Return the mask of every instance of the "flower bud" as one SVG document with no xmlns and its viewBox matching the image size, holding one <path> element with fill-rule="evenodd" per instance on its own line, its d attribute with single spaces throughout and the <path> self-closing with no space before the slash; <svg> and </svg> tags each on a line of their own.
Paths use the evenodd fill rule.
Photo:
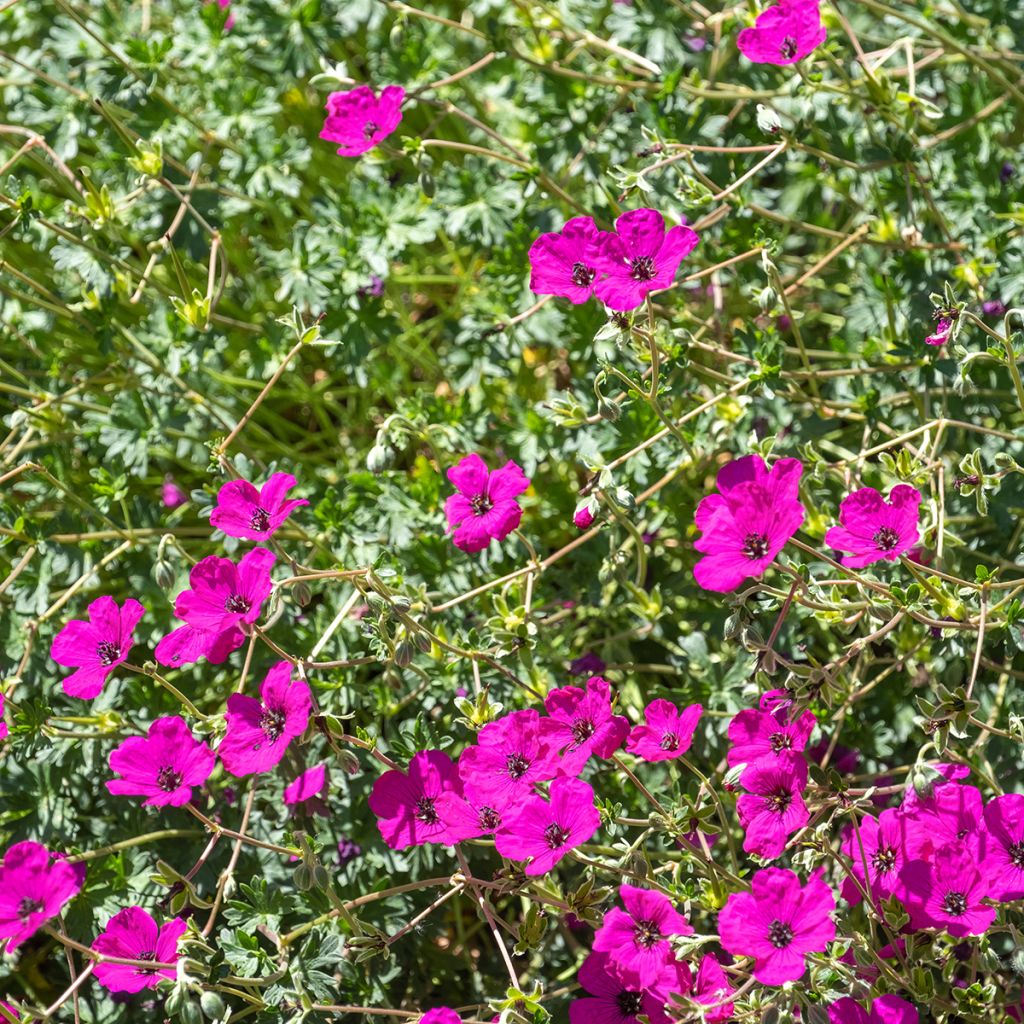
<svg viewBox="0 0 1024 1024">
<path fill-rule="evenodd" d="M 618 403 L 608 398 L 602 397 L 598 402 L 598 413 L 601 418 L 610 422 L 615 422 L 621 417 L 621 408 Z"/>
<path fill-rule="evenodd" d="M 763 313 L 769 313 L 774 309 L 778 302 L 778 294 L 772 286 L 768 285 L 758 294 L 758 303 L 760 308 Z"/>
<path fill-rule="evenodd" d="M 300 581 L 293 589 L 294 598 L 299 607 L 304 608 L 308 606 L 312 599 L 312 594 L 309 586 L 304 581 Z"/>
<path fill-rule="evenodd" d="M 223 1000 L 217 992 L 207 990 L 203 992 L 200 998 L 200 1007 L 205 1016 L 209 1019 L 215 1021 L 219 1020 L 224 1016 L 226 1008 Z"/>
<path fill-rule="evenodd" d="M 369 471 L 375 475 L 379 475 L 391 466 L 394 460 L 392 451 L 384 445 L 376 444 L 370 450 L 367 456 L 366 464 Z"/>
</svg>

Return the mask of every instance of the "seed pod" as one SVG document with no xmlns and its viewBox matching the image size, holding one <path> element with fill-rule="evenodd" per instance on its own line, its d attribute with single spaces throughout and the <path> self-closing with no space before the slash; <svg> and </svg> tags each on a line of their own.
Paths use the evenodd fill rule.
<svg viewBox="0 0 1024 1024">
<path fill-rule="evenodd" d="M 218 1020 L 224 1016 L 226 1008 L 223 1000 L 217 992 L 211 991 L 205 991 L 200 998 L 200 1007 L 205 1016 L 211 1020 Z"/>
<path fill-rule="evenodd" d="M 433 198 L 436 192 L 436 185 L 433 177 L 431 173 L 425 170 L 420 172 L 419 183 L 423 194 L 428 198 Z"/>
</svg>

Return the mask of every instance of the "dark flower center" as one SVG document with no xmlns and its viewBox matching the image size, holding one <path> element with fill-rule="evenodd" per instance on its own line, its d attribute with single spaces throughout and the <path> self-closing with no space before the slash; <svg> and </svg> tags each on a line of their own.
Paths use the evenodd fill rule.
<svg viewBox="0 0 1024 1024">
<path fill-rule="evenodd" d="M 1024 868 L 1024 841 L 1020 841 L 1009 846 L 1007 851 L 1011 862 L 1016 868 Z"/>
<path fill-rule="evenodd" d="M 792 928 L 787 924 L 777 919 L 770 924 L 768 936 L 769 940 L 774 947 L 780 949 L 784 948 L 791 943 L 794 934 Z"/>
<path fill-rule="evenodd" d="M 780 53 L 783 58 L 788 60 L 793 58 L 797 52 L 797 43 L 794 37 L 790 36 L 786 36 L 782 41 L 780 48 Z"/>
<path fill-rule="evenodd" d="M 166 792 L 171 792 L 177 789 L 181 785 L 182 779 L 182 775 L 169 766 L 163 766 L 157 771 L 156 781 L 158 788 Z"/>
<path fill-rule="evenodd" d="M 225 610 L 232 613 L 244 614 L 250 610 L 251 604 L 245 597 L 237 594 L 231 594 L 225 602 Z"/>
<path fill-rule="evenodd" d="M 896 862 L 896 850 L 890 847 L 879 847 L 872 856 L 872 862 L 876 870 L 880 873 L 885 873 L 890 872 L 894 869 Z"/>
<path fill-rule="evenodd" d="M 258 721 L 259 726 L 271 742 L 277 741 L 283 733 L 286 720 L 285 712 L 280 709 L 264 708 Z"/>
<path fill-rule="evenodd" d="M 873 540 L 875 544 L 880 551 L 886 552 L 894 550 L 898 545 L 900 541 L 900 537 L 896 530 L 890 527 L 883 527 L 874 535 Z"/>
<path fill-rule="evenodd" d="M 562 846 L 568 841 L 570 832 L 556 822 L 546 826 L 543 834 L 546 842 L 551 849 L 556 849 Z"/>
<path fill-rule="evenodd" d="M 501 825 L 501 816 L 495 809 L 488 806 L 480 807 L 478 814 L 479 826 L 486 831 L 494 831 Z"/>
<path fill-rule="evenodd" d="M 787 790 L 780 790 L 765 797 L 766 803 L 769 809 L 778 814 L 783 814 L 788 808 L 792 800 L 792 793 Z"/>
<path fill-rule="evenodd" d="M 585 719 L 575 719 L 572 725 L 571 730 L 575 746 L 580 746 L 594 734 L 595 730 L 595 725 L 591 720 Z"/>
<path fill-rule="evenodd" d="M 147 961 L 156 961 L 156 951 L 146 950 L 136 955 L 135 959 Z M 135 973 L 142 975 L 151 975 L 156 973 L 156 969 L 136 968 Z"/>
<path fill-rule="evenodd" d="M 573 284 L 581 287 L 585 287 L 591 284 L 595 276 L 595 271 L 581 262 L 573 263 L 571 278 Z"/>
<path fill-rule="evenodd" d="M 663 736 L 660 743 L 660 749 L 667 751 L 674 751 L 678 749 L 679 745 L 679 737 L 674 733 L 670 732 L 666 732 Z"/>
<path fill-rule="evenodd" d="M 426 824 L 431 825 L 437 824 L 440 820 L 435 808 L 435 799 L 425 796 L 418 799 L 416 803 L 416 818 Z"/>
<path fill-rule="evenodd" d="M 616 1004 L 621 1013 L 628 1017 L 638 1015 L 642 1009 L 642 993 L 624 990 L 617 995 L 616 1000 Z"/>
<path fill-rule="evenodd" d="M 493 504 L 486 494 L 480 494 L 475 496 L 471 500 L 471 507 L 474 514 L 478 516 L 486 515 L 493 507 Z"/>
<path fill-rule="evenodd" d="M 252 513 L 250 521 L 250 528 L 255 531 L 260 532 L 265 532 L 269 529 L 270 523 L 270 519 L 269 512 L 261 507 L 256 507 Z"/>
<path fill-rule="evenodd" d="M 610 315 L 610 320 L 615 326 L 621 330 L 627 330 L 630 326 L 630 319 L 625 313 L 619 312 L 615 312 Z"/>
<path fill-rule="evenodd" d="M 512 779 L 517 780 L 521 778 L 526 774 L 530 767 L 530 761 L 520 753 L 514 753 L 507 756 L 506 769 L 508 774 Z"/>
<path fill-rule="evenodd" d="M 771 735 L 770 740 L 770 745 L 773 752 L 778 753 L 784 750 L 788 750 L 792 748 L 792 738 L 788 733 L 779 732 Z"/>
<path fill-rule="evenodd" d="M 19 902 L 17 910 L 18 917 L 22 922 L 26 922 L 32 914 L 43 911 L 44 907 L 43 901 L 27 897 Z"/>
<path fill-rule="evenodd" d="M 657 922 L 650 920 L 642 920 L 637 922 L 634 931 L 634 941 L 636 945 L 645 950 L 649 950 L 657 943 L 661 940 L 662 936 L 659 928 Z"/>
<path fill-rule="evenodd" d="M 768 554 L 769 544 L 768 539 L 765 535 L 757 533 L 751 533 L 746 536 L 741 553 L 745 556 L 752 560 L 764 558 Z"/>
<path fill-rule="evenodd" d="M 367 139 L 372 138 L 375 133 L 380 130 L 379 126 L 372 121 L 367 121 L 364 127 L 364 134 Z"/>
<path fill-rule="evenodd" d="M 118 646 L 111 642 L 105 641 L 98 644 L 97 651 L 101 665 L 108 666 L 114 663 L 118 658 L 120 654 L 120 650 Z"/>
<path fill-rule="evenodd" d="M 956 917 L 963 916 L 967 911 L 967 901 L 964 894 L 959 892 L 953 892 L 946 893 L 942 906 L 943 911 L 952 916 Z"/>
<path fill-rule="evenodd" d="M 656 273 L 653 257 L 649 256 L 634 257 L 630 262 L 630 275 L 632 279 L 641 282 L 648 281 L 654 278 Z"/>
</svg>

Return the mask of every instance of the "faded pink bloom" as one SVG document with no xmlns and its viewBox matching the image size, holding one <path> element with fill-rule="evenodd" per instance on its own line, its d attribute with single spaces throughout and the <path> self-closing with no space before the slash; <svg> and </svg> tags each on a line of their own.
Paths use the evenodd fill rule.
<svg viewBox="0 0 1024 1024">
<path fill-rule="evenodd" d="M 868 889 L 876 904 L 901 891 L 899 874 L 905 862 L 905 840 L 906 816 L 891 808 L 881 812 L 878 819 L 868 816 L 859 819 L 856 829 L 850 826 L 840 850 L 852 861 L 852 871 L 863 887 Z M 841 894 L 852 906 L 863 899 L 860 889 L 848 876 L 843 881 Z"/>
<path fill-rule="evenodd" d="M 559 232 L 542 233 L 532 244 L 529 253 L 531 269 L 530 288 L 537 295 L 553 295 L 567 298 L 574 304 L 582 304 L 592 297 L 602 247 L 612 236 L 598 228 L 591 217 L 582 216 L 570 219 Z"/>
<path fill-rule="evenodd" d="M 401 86 L 391 85 L 384 88 L 378 98 L 369 86 L 363 85 L 346 92 L 333 92 L 328 97 L 326 105 L 327 115 L 319 138 L 338 144 L 337 154 L 348 157 L 357 157 L 373 148 L 394 131 L 402 119 L 401 105 L 406 93 Z"/>
<path fill-rule="evenodd" d="M 888 994 L 874 998 L 869 1011 L 863 1005 L 850 997 L 841 998 L 831 1005 L 828 1010 L 830 1024 L 918 1024 L 919 1016 L 917 1009 L 899 996 Z"/>
<path fill-rule="evenodd" d="M 780 0 L 779 4 L 768 8 L 759 15 L 754 26 L 743 29 L 737 37 L 737 44 L 741 52 L 752 62 L 782 66 L 792 64 L 804 58 L 825 41 L 827 33 L 822 23 L 818 0 Z"/>
<path fill-rule="evenodd" d="M 308 684 L 302 679 L 292 679 L 292 666 L 283 660 L 270 668 L 261 686 L 261 700 L 237 692 L 228 696 L 226 713 L 227 733 L 216 751 L 226 770 L 236 776 L 262 773 L 277 765 L 281 760 L 290 741 L 305 732 L 312 708 L 312 700 Z"/>
<path fill-rule="evenodd" d="M 835 925 L 830 914 L 835 910 L 835 896 L 816 872 L 803 887 L 796 873 L 786 869 L 766 868 L 753 875 L 751 892 L 731 893 L 719 916 L 719 930 L 722 947 L 732 954 L 754 957 L 753 976 L 764 985 L 779 985 L 799 979 L 806 971 L 805 955 L 810 952 L 822 952 L 835 937 Z"/>
<path fill-rule="evenodd" d="M 709 952 L 702 958 L 690 998 L 695 1002 L 709 1008 L 704 1011 L 703 1019 L 709 1024 L 716 1024 L 731 1018 L 734 1004 L 726 998 L 735 990 L 720 964 L 716 955 Z"/>
<path fill-rule="evenodd" d="M 627 718 L 612 714 L 610 687 L 608 682 L 599 676 L 590 676 L 583 689 L 572 685 L 551 691 L 544 701 L 549 717 L 543 724 L 561 752 L 561 770 L 567 774 L 578 775 L 592 754 L 607 760 L 622 746 L 629 728 Z"/>
<path fill-rule="evenodd" d="M 744 850 L 766 859 L 773 859 L 783 853 L 788 837 L 809 822 L 809 812 L 801 796 L 807 785 L 808 773 L 807 764 L 800 755 L 791 752 L 768 760 L 763 760 L 748 766 L 739 781 L 749 792 L 740 796 L 737 801 L 737 812 L 745 831 Z"/>
<path fill-rule="evenodd" d="M 670 1018 L 665 1012 L 665 1006 L 672 993 L 686 994 L 691 984 L 689 969 L 684 963 L 663 966 L 655 982 L 643 988 L 621 980 L 608 955 L 594 951 L 587 958 L 578 971 L 578 983 L 586 995 L 574 1000 L 569 1004 L 569 1024 L 638 1024 L 638 1014 L 646 1015 L 652 1024 L 670 1024 Z"/>
<path fill-rule="evenodd" d="M 1005 794 L 990 801 L 983 810 L 987 834 L 985 841 L 983 866 L 989 882 L 989 897 L 1003 902 L 1014 901 L 1024 898 L 1024 796 L 1017 794 Z"/>
<path fill-rule="evenodd" d="M 761 576 L 802 523 L 805 513 L 797 495 L 803 467 L 799 460 L 790 458 L 779 459 L 769 470 L 759 455 L 749 455 L 728 463 L 718 472 L 717 485 L 720 493 L 705 496 L 696 508 L 695 523 L 704 535 L 695 542 L 695 548 L 706 555 L 694 567 L 696 582 L 705 590 L 724 592 L 734 589 L 746 578 Z"/>
<path fill-rule="evenodd" d="M 267 549 L 256 547 L 244 555 L 237 565 L 228 559 L 210 555 L 195 565 L 190 572 L 190 588 L 179 594 L 175 603 L 175 615 L 186 623 L 163 638 L 155 649 L 155 657 L 160 664 L 175 666 L 192 663 L 204 657 L 213 664 L 219 664 L 244 641 L 241 625 L 256 623 L 264 602 L 272 590 L 270 571 L 276 556 Z"/>
<path fill-rule="evenodd" d="M 527 796 L 508 809 L 508 818 L 496 832 L 495 841 L 497 852 L 507 859 L 528 862 L 524 868 L 525 874 L 532 877 L 546 874 L 567 852 L 592 838 L 600 824 L 600 815 L 595 805 L 593 788 L 578 778 L 561 776 L 551 781 L 549 802 L 537 796 Z"/>
<path fill-rule="evenodd" d="M 843 565 L 859 569 L 881 560 L 895 561 L 918 544 L 920 537 L 918 527 L 919 508 L 922 498 L 918 490 L 908 485 L 901 484 L 892 488 L 887 502 L 875 488 L 866 487 L 853 492 L 841 502 L 839 515 L 840 525 L 829 529 L 825 536 L 825 543 L 840 551 L 852 552 L 841 559 Z"/>
<path fill-rule="evenodd" d="M 690 748 L 695 730 L 703 710 L 700 704 L 691 705 L 680 711 L 670 700 L 658 699 L 648 704 L 644 712 L 646 724 L 633 727 L 626 742 L 626 749 L 631 753 L 649 762 L 675 759 L 686 753 Z"/>
<path fill-rule="evenodd" d="M 284 791 L 284 804 L 291 805 L 309 800 L 318 796 L 325 791 L 327 783 L 326 765 L 319 764 L 300 774 Z"/>
<path fill-rule="evenodd" d="M 699 243 L 699 236 L 691 229 L 680 224 L 666 231 L 664 218 L 660 212 L 646 207 L 625 213 L 616 220 L 616 235 L 606 235 L 599 249 L 598 268 L 603 274 L 593 286 L 598 298 L 610 309 L 627 312 L 640 306 L 649 292 L 669 288 L 674 281 L 680 262 Z"/>
<path fill-rule="evenodd" d="M 803 752 L 816 723 L 814 714 L 806 710 L 793 721 L 779 714 L 747 708 L 733 717 L 728 728 L 728 736 L 732 745 L 727 754 L 727 761 L 730 767 L 787 756 L 788 751 Z"/>
<path fill-rule="evenodd" d="M 117 795 L 146 796 L 143 806 L 182 806 L 192 800 L 192 786 L 200 786 L 207 780 L 215 765 L 215 755 L 206 744 L 194 738 L 186 722 L 180 717 L 170 716 L 155 720 L 150 726 L 146 737 L 129 737 L 109 755 L 109 766 L 120 778 L 105 783 L 110 793 Z"/>
<path fill-rule="evenodd" d="M 0 940 L 7 939 L 6 951 L 10 953 L 62 910 L 63 906 L 79 892 L 85 877 L 85 865 L 73 865 L 36 842 L 24 841 L 13 845 L 6 851 L 0 869 Z"/>
<path fill-rule="evenodd" d="M 187 928 L 187 922 L 181 918 L 173 918 L 161 927 L 145 910 L 138 906 L 130 906 L 123 909 L 108 921 L 106 928 L 95 940 L 92 947 L 97 952 L 112 957 L 170 964 L 179 960 L 178 943 Z M 97 981 L 110 991 L 133 993 L 156 986 L 163 978 L 175 979 L 176 972 L 173 968 L 145 968 L 124 964 L 98 962 L 94 971 Z"/>
<path fill-rule="evenodd" d="M 188 496 L 175 482 L 169 474 L 166 476 L 162 485 L 161 494 L 162 503 L 165 507 L 173 509 L 187 502 Z"/>
<path fill-rule="evenodd" d="M 624 982 L 642 989 L 655 983 L 666 964 L 674 959 L 669 941 L 670 936 L 693 934 L 693 929 L 685 916 L 676 911 L 669 899 L 660 892 L 623 884 L 618 891 L 626 910 L 614 907 L 608 911 L 594 937 L 593 950 L 609 954 L 611 966 Z"/>
<path fill-rule="evenodd" d="M 942 346 L 949 340 L 954 324 L 954 320 L 948 317 L 942 317 L 937 322 L 935 332 L 925 338 L 925 344 L 937 347 Z"/>
<path fill-rule="evenodd" d="M 502 540 L 518 527 L 523 511 L 516 500 L 530 485 L 521 468 L 512 460 L 491 473 L 479 455 L 471 454 L 449 469 L 446 475 L 458 492 L 446 499 L 445 512 L 455 545 L 465 552 L 474 553 L 486 549 L 493 540 Z"/>
<path fill-rule="evenodd" d="M 447 1007 L 438 1007 L 426 1011 L 419 1019 L 419 1024 L 461 1024 L 461 1019 L 457 1013 L 452 1009 Z"/>
<path fill-rule="evenodd" d="M 991 925 L 997 913 L 996 908 L 980 902 L 988 895 L 988 885 L 975 854 L 962 845 L 949 845 L 933 851 L 928 860 L 909 860 L 900 871 L 900 880 L 904 890 L 903 901 L 910 916 L 911 927 L 915 929 L 928 928 L 944 929 L 952 936 L 982 935 Z"/>
<path fill-rule="evenodd" d="M 260 541 L 272 535 L 286 520 L 294 509 L 310 504 L 306 499 L 285 499 L 286 492 L 295 486 L 296 480 L 293 475 L 285 473 L 274 473 L 261 489 L 244 480 L 233 480 L 223 484 L 218 493 L 217 504 L 210 516 L 211 525 L 230 536 L 246 539 Z"/>
<path fill-rule="evenodd" d="M 77 667 L 76 671 L 62 681 L 64 690 L 68 695 L 90 700 L 100 694 L 107 678 L 126 659 L 133 645 L 132 632 L 146 610 L 139 602 L 128 598 L 120 608 L 112 597 L 104 596 L 93 601 L 88 607 L 89 621 L 70 620 L 53 640 L 50 655 L 59 665 Z"/>
</svg>

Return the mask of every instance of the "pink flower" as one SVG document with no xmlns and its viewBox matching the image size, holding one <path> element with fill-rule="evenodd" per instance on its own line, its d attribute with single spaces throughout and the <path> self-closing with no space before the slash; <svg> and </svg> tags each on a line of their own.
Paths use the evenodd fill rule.
<svg viewBox="0 0 1024 1024">
<path fill-rule="evenodd" d="M 0 1009 L 4 1010 L 9 1015 L 9 1019 L 20 1020 L 20 1014 L 14 1006 L 4 1000 L 0 1000 Z M 0 1021 L 5 1019 L 1 1014 L 0 1016 Z"/>
<path fill-rule="evenodd" d="M 1024 898 L 1024 796 L 1017 794 L 1007 794 L 991 800 L 984 809 L 984 816 L 987 833 L 985 844 L 983 865 L 989 881 L 989 898 L 1005 902 Z"/>
<path fill-rule="evenodd" d="M 702 704 L 691 705 L 680 711 L 670 700 L 658 699 L 648 704 L 644 713 L 646 724 L 633 727 L 626 742 L 626 749 L 631 753 L 649 762 L 675 759 L 686 753 L 690 748 L 695 730 L 703 711 Z"/>
<path fill-rule="evenodd" d="M 689 969 L 685 964 L 663 965 L 654 984 L 642 988 L 634 984 L 623 981 L 616 972 L 609 956 L 599 952 L 592 952 L 577 972 L 579 985 L 587 995 L 576 999 L 569 1006 L 569 1024 L 637 1024 L 638 1014 L 645 1014 L 653 1024 L 670 1024 L 670 1019 L 665 1012 L 665 1006 L 671 993 L 684 994 L 690 987 Z"/>
<path fill-rule="evenodd" d="M 753 709 L 745 709 L 732 718 L 728 728 L 728 736 L 732 745 L 727 754 L 728 764 L 732 767 L 743 764 L 752 764 L 763 759 L 771 760 L 786 757 L 788 751 L 803 752 L 816 723 L 814 714 L 807 710 L 791 721 L 779 714 Z"/>
<path fill-rule="evenodd" d="M 5 853 L 0 870 L 0 940 L 7 939 L 7 953 L 11 952 L 37 931 L 39 927 L 59 913 L 65 904 L 80 891 L 85 875 L 85 865 L 72 865 L 36 842 L 24 841 L 11 846 Z"/>
<path fill-rule="evenodd" d="M 471 454 L 449 469 L 446 475 L 458 492 L 446 499 L 445 512 L 455 545 L 463 551 L 474 553 L 487 548 L 492 540 L 502 540 L 518 527 L 523 512 L 515 499 L 531 485 L 521 469 L 513 460 L 491 473 L 479 455 Z"/>
<path fill-rule="evenodd" d="M 975 855 L 961 845 L 948 845 L 933 852 L 928 860 L 917 859 L 908 861 L 899 874 L 904 890 L 904 901 L 913 929 L 930 928 L 945 929 L 951 936 L 981 935 L 989 928 L 996 916 L 996 909 L 981 902 L 988 895 L 988 885 Z"/>
<path fill-rule="evenodd" d="M 949 340 L 954 324 L 954 319 L 947 317 L 942 317 L 937 322 L 934 333 L 926 337 L 925 344 L 938 347 L 943 345 Z"/>
<path fill-rule="evenodd" d="M 853 553 L 842 557 L 842 564 L 854 568 L 861 568 L 881 560 L 894 561 L 919 543 L 918 516 L 922 496 L 918 490 L 908 485 L 900 484 L 891 489 L 889 500 L 885 501 L 877 490 L 867 487 L 853 492 L 842 501 L 839 514 L 840 526 L 829 528 L 824 542 L 835 549 Z"/>
<path fill-rule="evenodd" d="M 497 852 L 509 860 L 529 861 L 524 870 L 527 876 L 538 876 L 546 873 L 570 850 L 589 840 L 599 828 L 600 815 L 595 805 L 593 788 L 578 778 L 560 776 L 550 783 L 550 803 L 537 796 L 528 796 L 509 809 L 507 818 L 494 836 Z"/>
<path fill-rule="evenodd" d="M 896 995 L 887 994 L 878 997 L 873 1001 L 869 1012 L 857 1001 L 850 997 L 841 998 L 831 1005 L 828 1010 L 830 1024 L 918 1024 L 919 1015 L 914 1006 Z"/>
<path fill-rule="evenodd" d="M 437 814 L 453 835 L 457 835 L 460 840 L 474 838 L 494 833 L 501 825 L 502 817 L 498 810 L 486 804 L 472 803 L 455 791 L 443 792 L 437 799 L 435 806 Z"/>
<path fill-rule="evenodd" d="M 95 940 L 92 949 L 107 956 L 169 964 L 178 961 L 178 941 L 187 928 L 187 922 L 181 918 L 173 918 L 161 927 L 145 910 L 138 906 L 130 906 L 123 909 L 108 921 L 106 928 Z M 143 968 L 130 965 L 99 962 L 94 972 L 98 982 L 110 991 L 132 993 L 155 987 L 162 978 L 175 978 L 177 972 L 172 968 Z"/>
<path fill-rule="evenodd" d="M 618 891 L 626 910 L 615 907 L 607 912 L 594 938 L 593 950 L 608 953 L 611 966 L 623 981 L 642 989 L 654 984 L 665 965 L 674 959 L 668 937 L 678 935 L 690 935 L 694 932 L 687 918 L 675 910 L 668 898 L 659 892 L 623 884 Z"/>
<path fill-rule="evenodd" d="M 859 820 L 856 831 L 851 825 L 841 847 L 842 852 L 851 860 L 853 874 L 870 893 L 877 904 L 900 891 L 899 874 L 905 862 L 905 816 L 895 809 L 886 809 L 876 819 L 867 815 Z M 852 906 L 862 899 L 861 891 L 851 878 L 843 880 L 842 895 Z"/>
<path fill-rule="evenodd" d="M 787 838 L 809 821 L 809 813 L 802 797 L 808 778 L 807 763 L 797 754 L 791 752 L 773 759 L 761 761 L 747 767 L 739 781 L 749 792 L 740 796 L 737 802 L 737 812 L 745 831 L 744 850 L 766 859 L 778 857 L 784 851 Z"/>
<path fill-rule="evenodd" d="M 792 64 L 804 58 L 825 41 L 827 33 L 821 22 L 818 0 L 781 0 L 780 4 L 768 8 L 759 15 L 753 27 L 742 29 L 737 38 L 737 44 L 741 52 L 752 62 L 782 66 Z"/>
<path fill-rule="evenodd" d="M 908 859 L 922 858 L 929 859 L 933 851 L 943 846 L 960 846 L 966 848 L 977 860 L 981 855 L 985 838 L 983 798 L 976 787 L 949 782 L 935 787 L 930 797 L 919 797 L 916 793 L 911 801 L 905 801 L 901 809 L 905 822 L 905 848 Z"/>
<path fill-rule="evenodd" d="M 699 237 L 692 229 L 681 225 L 674 226 L 666 233 L 663 215 L 654 209 L 642 208 L 622 214 L 616 221 L 616 235 L 605 235 L 598 254 L 598 269 L 604 273 L 594 286 L 598 298 L 608 307 L 617 311 L 632 310 L 641 305 L 649 292 L 671 287 L 681 260 L 698 245 Z"/>
<path fill-rule="evenodd" d="M 6 699 L 1 689 L 0 692 L 0 740 L 6 739 L 9 734 L 9 728 L 4 718 L 5 703 Z"/>
<path fill-rule="evenodd" d="M 694 566 L 696 582 L 705 590 L 724 592 L 734 589 L 747 577 L 759 577 L 768 567 L 802 523 L 805 513 L 797 495 L 803 467 L 799 460 L 789 458 L 779 459 L 769 471 L 759 455 L 751 455 L 733 461 L 722 467 L 717 478 L 719 493 L 705 496 L 696 508 L 695 523 L 704 535 L 695 542 L 696 549 L 707 555 Z"/>
<path fill-rule="evenodd" d="M 120 778 L 105 783 L 112 794 L 146 796 L 143 806 L 182 806 L 192 800 L 192 786 L 200 786 L 208 779 L 215 765 L 215 756 L 206 744 L 194 738 L 186 722 L 180 717 L 170 716 L 155 720 L 150 726 L 146 737 L 129 737 L 109 755 L 109 766 Z"/>
<path fill-rule="evenodd" d="M 197 563 L 190 572 L 190 588 L 179 594 L 175 603 L 175 615 L 187 623 L 162 638 L 155 650 L 155 657 L 160 664 L 174 666 L 196 662 L 204 656 L 213 664 L 219 664 L 243 643 L 244 637 L 240 624 L 254 624 L 259 617 L 263 602 L 272 590 L 270 571 L 276 556 L 267 549 L 256 547 L 243 556 L 237 565 L 228 559 L 210 555 Z"/>
<path fill-rule="evenodd" d="M 530 288 L 535 294 L 561 296 L 569 299 L 574 304 L 583 304 L 594 294 L 594 283 L 603 245 L 614 237 L 610 233 L 599 230 L 591 217 L 582 216 L 570 219 L 560 231 L 542 234 L 532 243 L 529 253 L 531 269 Z"/>
<path fill-rule="evenodd" d="M 233 480 L 223 484 L 218 493 L 217 504 L 210 516 L 211 525 L 230 536 L 259 541 L 272 535 L 286 520 L 294 509 L 310 504 L 306 499 L 285 500 L 284 496 L 288 490 L 295 486 L 296 478 L 290 474 L 276 472 L 260 490 L 246 480 Z"/>
<path fill-rule="evenodd" d="M 173 509 L 187 502 L 189 496 L 178 486 L 170 475 L 166 476 L 162 485 L 161 494 L 162 502 L 165 507 Z"/>
<path fill-rule="evenodd" d="M 755 959 L 753 972 L 755 979 L 765 985 L 778 985 L 799 979 L 806 971 L 805 955 L 810 952 L 822 952 L 835 937 L 835 925 L 830 915 L 835 908 L 835 899 L 829 888 L 816 873 L 802 887 L 796 874 L 786 869 L 766 868 L 753 875 L 751 892 L 732 893 L 719 915 L 719 929 L 722 946 L 733 955 L 749 955 Z"/>
<path fill-rule="evenodd" d="M 313 703 L 308 685 L 301 679 L 291 680 L 292 665 L 282 660 L 270 668 L 261 686 L 261 700 L 239 693 L 228 696 L 226 716 L 227 732 L 217 751 L 227 771 L 236 776 L 262 773 L 277 765 L 281 760 L 290 741 L 305 732 Z"/>
<path fill-rule="evenodd" d="M 573 523 L 579 530 L 586 530 L 594 523 L 595 517 L 588 506 L 584 505 L 575 512 L 573 519 Z"/>
<path fill-rule="evenodd" d="M 107 678 L 126 659 L 133 645 L 132 632 L 146 610 L 140 603 L 129 597 L 120 608 L 112 597 L 106 596 L 97 599 L 88 606 L 89 621 L 70 620 L 53 640 L 50 655 L 59 665 L 77 667 L 76 671 L 62 681 L 66 694 L 84 699 L 92 699 L 100 694 Z"/>
<path fill-rule="evenodd" d="M 326 105 L 327 115 L 319 138 L 339 144 L 336 154 L 349 157 L 357 157 L 373 148 L 394 131 L 402 119 L 401 105 L 406 93 L 401 86 L 393 85 L 385 87 L 378 98 L 369 86 L 363 85 L 346 92 L 333 92 L 328 97 Z"/>
<path fill-rule="evenodd" d="M 414 755 L 406 772 L 397 769 L 386 772 L 376 780 L 367 804 L 378 819 L 378 827 L 385 842 L 393 850 L 426 843 L 452 845 L 467 836 L 440 817 L 437 807 L 438 800 L 445 793 L 461 794 L 461 786 L 454 762 L 441 750 L 426 750 Z"/>
<path fill-rule="evenodd" d="M 325 764 L 319 764 L 300 774 L 284 791 L 284 802 L 287 806 L 306 801 L 318 796 L 325 790 L 327 781 Z"/>
<path fill-rule="evenodd" d="M 438 1007 L 427 1011 L 419 1018 L 419 1024 L 461 1024 L 461 1019 L 457 1013 L 452 1009 L 447 1007 Z"/>
<path fill-rule="evenodd" d="M 465 786 L 466 795 L 476 804 L 487 805 L 504 812 L 534 792 L 534 783 L 555 778 L 560 766 L 555 738 L 535 710 L 525 709 L 510 713 L 503 718 L 484 726 L 478 736 L 477 744 L 466 748 L 459 759 L 459 774 Z"/>
<path fill-rule="evenodd" d="M 708 953 L 702 958 L 690 998 L 695 1002 L 710 1008 L 705 1010 L 703 1018 L 708 1024 L 716 1024 L 732 1017 L 733 1003 L 726 999 L 734 990 L 714 953 Z"/>
<path fill-rule="evenodd" d="M 585 690 L 575 686 L 569 686 L 551 691 L 545 699 L 545 706 L 550 718 L 543 724 L 562 754 L 561 770 L 567 774 L 578 775 L 592 754 L 607 760 L 622 746 L 629 728 L 627 718 L 612 714 L 611 700 L 609 683 L 599 676 L 591 676 L 587 681 Z"/>
</svg>

